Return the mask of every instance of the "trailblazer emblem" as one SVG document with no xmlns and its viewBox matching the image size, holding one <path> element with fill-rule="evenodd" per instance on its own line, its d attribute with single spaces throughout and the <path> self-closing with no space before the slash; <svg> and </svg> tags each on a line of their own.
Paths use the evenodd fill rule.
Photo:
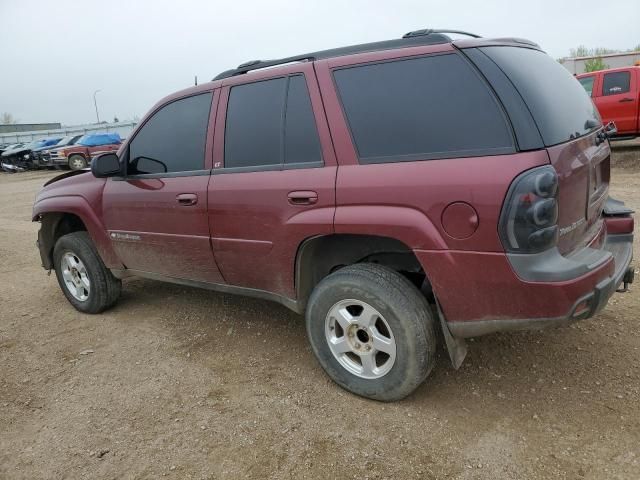
<svg viewBox="0 0 640 480">
<path fill-rule="evenodd" d="M 141 239 L 140 235 L 129 234 L 127 233 L 122 233 L 112 232 L 110 235 L 111 238 L 115 240 L 132 241 L 140 241 Z"/>
<path fill-rule="evenodd" d="M 582 217 L 581 219 L 573 223 L 566 227 L 563 227 L 559 229 L 559 235 L 562 236 L 567 234 L 573 231 L 583 224 L 584 224 L 586 220 Z"/>
</svg>

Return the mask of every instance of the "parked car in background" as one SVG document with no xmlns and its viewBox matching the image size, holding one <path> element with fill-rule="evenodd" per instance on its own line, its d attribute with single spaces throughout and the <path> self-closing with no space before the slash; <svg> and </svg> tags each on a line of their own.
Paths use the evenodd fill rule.
<svg viewBox="0 0 640 480">
<path fill-rule="evenodd" d="M 59 142 L 54 145 L 41 147 L 32 151 L 34 164 L 38 167 L 49 167 L 54 166 L 51 161 L 51 153 L 60 149 L 66 147 L 76 144 L 83 136 L 82 134 L 78 135 L 63 137 Z"/>
<path fill-rule="evenodd" d="M 5 151 L 0 155 L 0 159 L 3 165 L 2 168 L 6 170 L 22 169 L 20 170 L 36 168 L 35 167 L 32 154 L 33 150 L 39 149 L 39 148 L 53 145 L 57 143 L 61 140 L 61 137 L 56 137 L 54 138 L 47 138 L 34 141 L 30 143 L 22 144 L 22 146 L 16 147 Z"/>
<path fill-rule="evenodd" d="M 17 143 L 13 144 L 6 144 L 0 145 L 0 155 L 6 151 L 20 147 L 24 145 L 23 143 Z"/>
<path fill-rule="evenodd" d="M 604 123 L 614 122 L 617 129 L 616 138 L 632 138 L 640 135 L 640 66 L 627 67 L 611 69 L 577 75 L 577 78 L 594 102 Z"/>
<path fill-rule="evenodd" d="M 90 164 L 92 157 L 99 154 L 118 150 L 122 142 L 121 137 L 116 133 L 101 133 L 97 134 L 89 134 L 82 137 L 73 145 L 55 149 L 50 152 L 50 161 L 53 166 L 57 165 L 66 166 L 73 170 L 79 170 L 85 168 Z"/>
<path fill-rule="evenodd" d="M 6 144 L 0 147 L 0 170 L 7 172 L 13 173 L 19 169 L 9 162 L 9 160 L 2 157 L 4 153 L 20 148 L 25 144 L 22 143 L 17 143 L 13 144 Z"/>
</svg>

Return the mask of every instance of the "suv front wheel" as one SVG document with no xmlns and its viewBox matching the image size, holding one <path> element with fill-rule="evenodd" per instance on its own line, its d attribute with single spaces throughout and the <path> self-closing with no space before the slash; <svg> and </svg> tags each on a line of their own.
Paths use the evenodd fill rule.
<svg viewBox="0 0 640 480">
<path fill-rule="evenodd" d="M 323 279 L 314 290 L 309 300 L 306 313 L 307 333 L 314 352 L 321 366 L 334 381 L 347 390 L 361 396 L 383 401 L 399 400 L 414 391 L 424 380 L 433 368 L 436 343 L 433 321 L 430 308 L 425 298 L 411 282 L 400 274 L 388 268 L 373 264 L 357 264 L 340 269 Z"/>
<path fill-rule="evenodd" d="M 53 256 L 56 275 L 59 284 L 68 301 L 78 310 L 85 313 L 98 313 L 113 305 L 117 300 L 121 291 L 121 281 L 113 276 L 103 263 L 90 238 L 86 231 L 78 231 L 60 237 L 56 243 Z"/>
</svg>

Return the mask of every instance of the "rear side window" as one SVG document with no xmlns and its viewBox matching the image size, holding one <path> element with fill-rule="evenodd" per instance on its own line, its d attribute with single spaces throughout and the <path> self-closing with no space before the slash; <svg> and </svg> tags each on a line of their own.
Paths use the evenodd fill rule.
<svg viewBox="0 0 640 480">
<path fill-rule="evenodd" d="M 168 104 L 156 112 L 143 126 L 138 132 L 129 145 L 129 157 L 128 174 L 166 173 L 199 170 L 204 169 L 204 156 L 209 115 L 212 97 L 212 92 L 181 99 Z"/>
<path fill-rule="evenodd" d="M 588 76 L 590 77 L 585 77 L 578 79 L 580 83 L 585 90 L 588 94 L 590 96 L 592 96 L 593 89 L 595 78 L 594 76 Z"/>
<path fill-rule="evenodd" d="M 322 162 L 319 139 L 306 82 L 302 75 L 290 77 L 285 116 L 285 139 L 284 143 L 285 149 L 285 165 Z"/>
<path fill-rule="evenodd" d="M 487 86 L 465 61 L 456 54 L 447 54 L 351 67 L 335 70 L 334 76 L 339 94 L 351 131 L 361 163 L 374 163 L 510 153 L 515 151 L 513 138 L 504 114 Z"/>
<path fill-rule="evenodd" d="M 286 82 L 286 77 L 231 87 L 227 111 L 225 134 L 225 168 L 275 165 L 281 163 L 281 131 Z"/>
<path fill-rule="evenodd" d="M 626 93 L 630 91 L 630 72 L 626 71 L 619 72 L 615 72 L 604 74 L 603 83 L 603 95 L 605 96 Z"/>
<path fill-rule="evenodd" d="M 523 98 L 537 125 L 546 146 L 556 145 L 584 135 L 601 125 L 600 117 L 590 97 L 569 71 L 542 51 L 522 47 L 493 46 L 480 48 L 507 76 Z"/>
<path fill-rule="evenodd" d="M 301 75 L 250 83 L 232 87 L 229 96 L 225 132 L 225 168 L 243 168 L 250 169 L 308 166 L 322 162 L 318 135 L 305 78 Z"/>
</svg>

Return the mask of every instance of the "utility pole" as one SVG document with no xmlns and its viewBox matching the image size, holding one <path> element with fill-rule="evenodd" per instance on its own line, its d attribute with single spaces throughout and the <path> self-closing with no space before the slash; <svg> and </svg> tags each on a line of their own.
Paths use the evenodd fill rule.
<svg viewBox="0 0 640 480">
<path fill-rule="evenodd" d="M 93 96 L 95 109 L 96 113 L 97 123 L 99 124 L 100 122 L 98 110 L 96 98 L 96 94 L 102 90 L 99 89 L 95 91 L 94 90 Z"/>
</svg>

